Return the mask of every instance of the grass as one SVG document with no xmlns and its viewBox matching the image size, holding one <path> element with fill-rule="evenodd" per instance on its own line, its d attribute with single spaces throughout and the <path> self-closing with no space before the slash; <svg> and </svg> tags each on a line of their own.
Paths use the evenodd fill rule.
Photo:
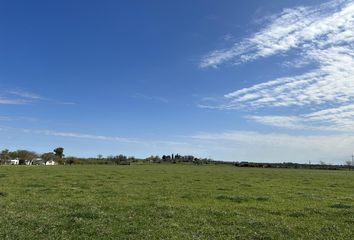
<svg viewBox="0 0 354 240">
<path fill-rule="evenodd" d="M 0 166 L 0 239 L 191 239 L 354 239 L 354 172 L 344 171 L 296 170 L 286 169 L 262 169 L 240 168 L 229 166 L 197 166 L 176 164 L 172 165 L 155 165 L 105 166 Z"/>
</svg>

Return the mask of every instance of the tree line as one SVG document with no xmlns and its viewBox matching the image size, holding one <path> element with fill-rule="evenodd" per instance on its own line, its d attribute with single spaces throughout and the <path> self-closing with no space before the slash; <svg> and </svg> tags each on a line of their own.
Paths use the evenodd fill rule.
<svg viewBox="0 0 354 240">
<path fill-rule="evenodd" d="M 66 157 L 64 153 L 64 148 L 58 147 L 51 152 L 47 152 L 42 154 L 39 154 L 33 151 L 25 150 L 21 150 L 11 151 L 7 149 L 0 151 L 0 164 L 4 164 L 9 163 L 10 160 L 16 159 L 20 160 L 20 164 L 25 164 L 25 161 L 29 161 L 38 160 L 43 162 L 44 164 L 49 161 L 54 161 L 61 165 L 84 164 L 102 164 L 125 165 L 129 165 L 132 163 L 182 163 L 207 164 L 211 163 L 216 162 L 210 159 L 204 158 L 198 158 L 191 155 L 182 155 L 178 154 L 164 155 L 162 157 L 153 155 L 143 159 L 136 158 L 131 156 L 129 157 L 122 154 L 116 155 L 112 155 L 105 157 L 99 155 L 96 157 L 86 158 L 70 156 Z"/>
<path fill-rule="evenodd" d="M 192 155 L 186 155 L 174 154 L 158 156 L 159 155 L 152 155 L 146 158 L 136 158 L 131 156 L 129 157 L 122 154 L 116 155 L 112 155 L 105 157 L 99 155 L 96 157 L 86 158 L 70 156 L 66 157 L 64 153 L 64 147 L 57 147 L 52 152 L 48 152 L 41 154 L 39 154 L 33 151 L 23 150 L 10 151 L 7 149 L 0 151 L 0 164 L 4 164 L 9 163 L 10 160 L 15 159 L 20 160 L 20 164 L 25 164 L 25 161 L 31 161 L 36 159 L 45 163 L 49 161 L 54 161 L 60 165 L 69 165 L 76 164 L 81 165 L 85 164 L 128 165 L 132 163 L 154 163 L 158 164 L 169 163 L 173 164 L 180 163 L 188 163 L 197 165 L 208 164 L 219 164 L 232 165 L 238 167 L 276 168 L 291 168 L 314 169 L 334 170 L 347 169 L 352 170 L 354 166 L 354 155 L 352 161 L 346 161 L 344 165 L 337 165 L 327 164 L 321 161 L 319 164 L 310 164 L 288 162 L 278 163 L 273 163 L 234 161 L 218 161 L 208 158 L 199 158 Z"/>
</svg>

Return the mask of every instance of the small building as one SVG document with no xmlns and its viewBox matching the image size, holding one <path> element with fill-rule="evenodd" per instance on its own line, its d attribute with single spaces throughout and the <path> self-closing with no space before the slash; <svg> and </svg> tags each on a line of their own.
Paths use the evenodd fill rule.
<svg viewBox="0 0 354 240">
<path fill-rule="evenodd" d="M 12 160 L 11 159 L 9 163 L 11 164 L 9 165 L 19 165 L 20 161 L 19 159 L 13 159 Z"/>
<path fill-rule="evenodd" d="M 46 162 L 45 165 L 57 165 L 57 164 L 54 160 L 50 160 Z"/>
<path fill-rule="evenodd" d="M 32 165 L 45 165 L 45 163 L 42 158 L 37 158 L 32 161 Z"/>
</svg>

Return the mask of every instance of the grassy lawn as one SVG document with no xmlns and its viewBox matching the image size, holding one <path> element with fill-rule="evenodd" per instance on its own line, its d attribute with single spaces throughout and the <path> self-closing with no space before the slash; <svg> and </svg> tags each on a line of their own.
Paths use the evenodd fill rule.
<svg viewBox="0 0 354 240">
<path fill-rule="evenodd" d="M 0 239 L 227 239 L 354 239 L 354 172 L 309 170 L 239 168 L 230 166 L 220 166 L 166 165 L 102 166 L 0 166 Z"/>
</svg>

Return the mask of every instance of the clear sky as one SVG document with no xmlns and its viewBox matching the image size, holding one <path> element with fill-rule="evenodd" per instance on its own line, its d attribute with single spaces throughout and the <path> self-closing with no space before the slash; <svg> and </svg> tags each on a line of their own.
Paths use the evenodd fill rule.
<svg viewBox="0 0 354 240">
<path fill-rule="evenodd" d="M 14 1 L 0 1 L 0 149 L 28 149 L 43 153 L 60 146 L 64 147 L 66 155 L 87 156 L 123 154 L 140 157 L 173 153 L 188 154 L 222 160 L 278 162 L 284 161 L 342 163 L 350 159 L 354 146 L 354 0 L 323 1 L 319 0 L 259 0 L 237 1 L 228 0 L 158 1 L 78 1 Z"/>
</svg>

